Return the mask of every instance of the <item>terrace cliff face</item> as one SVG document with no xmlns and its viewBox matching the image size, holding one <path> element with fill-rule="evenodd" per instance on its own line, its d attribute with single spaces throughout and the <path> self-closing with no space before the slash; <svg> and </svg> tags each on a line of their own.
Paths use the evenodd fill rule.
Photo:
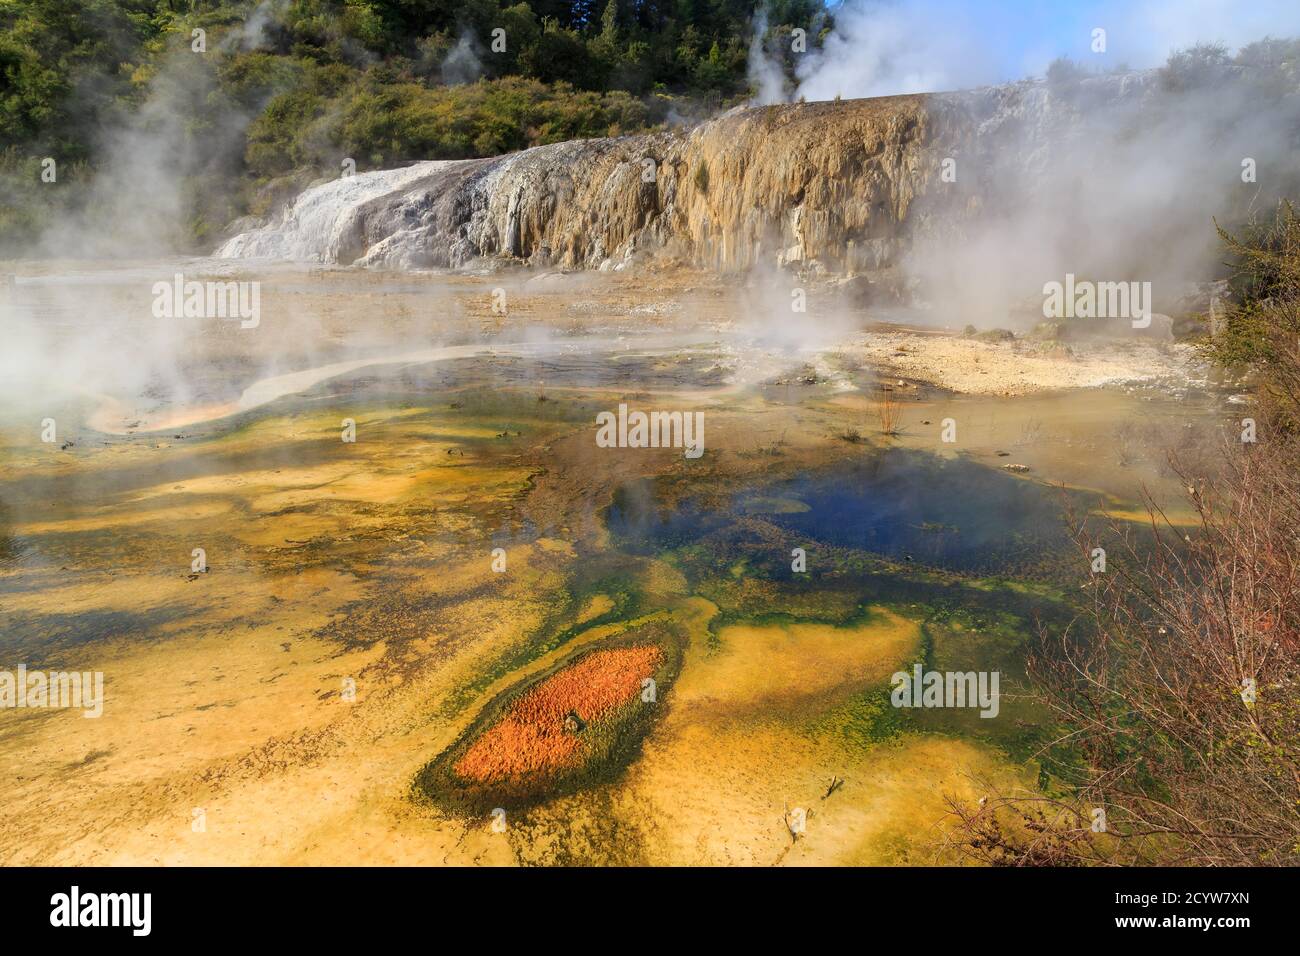
<svg viewBox="0 0 1300 956">
<path fill-rule="evenodd" d="M 975 91 L 737 109 L 688 130 L 549 145 L 491 159 L 420 163 L 319 184 L 307 190 L 272 223 L 230 239 L 216 253 L 221 257 L 296 259 L 387 268 L 460 267 L 500 257 L 556 268 L 620 268 L 639 254 L 663 249 L 699 266 L 730 272 L 761 264 L 806 264 L 845 274 L 888 268 L 915 238 L 960 229 L 964 221 L 987 214 L 997 181 L 1044 162 L 1073 119 L 1078 104 L 1055 97 L 1041 81 Z M 1090 79 L 1092 101 L 1136 100 L 1146 94 L 1147 75 Z"/>
</svg>

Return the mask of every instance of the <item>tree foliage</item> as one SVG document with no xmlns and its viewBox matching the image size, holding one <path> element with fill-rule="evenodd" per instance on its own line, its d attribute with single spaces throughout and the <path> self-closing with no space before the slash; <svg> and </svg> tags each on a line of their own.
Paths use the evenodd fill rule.
<svg viewBox="0 0 1300 956">
<path fill-rule="evenodd" d="M 98 169 L 112 162 L 122 132 L 157 124 L 179 88 L 202 91 L 204 97 L 180 123 L 189 150 L 204 161 L 175 171 L 200 200 L 190 227 L 196 244 L 207 240 L 232 210 L 264 211 L 267 199 L 336 169 L 342 157 L 352 157 L 361 169 L 419 159 L 485 156 L 572 137 L 616 135 L 653 129 L 672 115 L 699 114 L 748 95 L 745 66 L 755 10 L 753 0 L 170 0 L 0 0 L 0 246 L 14 252 L 43 220 L 91 202 L 83 193 Z M 829 22 L 821 0 L 777 0 L 769 7 L 770 36 L 800 25 L 812 32 Z M 43 156 L 58 160 L 60 190 L 33 189 Z M 193 50 L 195 30 L 205 31 L 203 52 Z"/>
</svg>

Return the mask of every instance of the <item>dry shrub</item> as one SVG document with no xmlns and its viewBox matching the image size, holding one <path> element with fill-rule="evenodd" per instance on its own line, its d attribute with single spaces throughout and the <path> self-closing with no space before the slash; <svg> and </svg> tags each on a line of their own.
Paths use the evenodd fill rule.
<svg viewBox="0 0 1300 956">
<path fill-rule="evenodd" d="M 950 802 L 957 823 L 951 839 L 958 850 L 985 862 L 1000 864 L 1106 863 L 1111 864 L 1275 865 L 1300 863 L 1300 434 L 1300 217 L 1285 203 L 1272 221 L 1250 227 L 1240 239 L 1220 231 L 1236 261 L 1233 283 L 1239 299 L 1206 351 L 1226 367 L 1245 368 L 1256 384 L 1257 406 L 1234 417 L 1213 482 L 1173 463 L 1199 519 L 1194 529 L 1174 525 L 1148 500 L 1150 523 L 1142 534 L 1113 522 L 1101 540 L 1081 521 L 1074 538 L 1087 568 L 1097 545 L 1107 548 L 1107 572 L 1092 576 L 1081 626 L 1045 638 L 1029 662 L 1030 680 L 1059 720 L 1059 744 L 1044 757 L 1067 794 L 998 794 L 975 807 Z M 1243 417 L 1258 418 L 1257 442 L 1240 440 Z M 1105 810 L 1105 832 L 1093 832 L 1092 809 Z"/>
<path fill-rule="evenodd" d="M 897 434 L 897 427 L 899 408 L 899 403 L 895 397 L 892 388 L 882 383 L 880 387 L 880 397 L 877 406 L 877 415 L 880 426 L 880 430 L 883 435 L 890 436 Z"/>
<path fill-rule="evenodd" d="M 1043 760 L 1070 789 L 1062 800 L 1046 794 L 997 795 L 977 808 L 949 802 L 957 821 L 955 843 L 959 850 L 987 863 L 1023 865 L 1081 863 L 1180 865 L 1275 865 L 1300 863 L 1300 582 L 1300 450 L 1294 439 L 1279 439 L 1276 447 L 1242 445 L 1232 450 L 1224 475 L 1214 483 L 1188 480 L 1188 492 L 1200 518 L 1194 531 L 1167 523 L 1153 504 L 1148 535 L 1111 525 L 1104 539 L 1080 532 L 1075 539 L 1088 563 L 1096 546 L 1107 548 L 1107 572 L 1093 577 L 1084 625 L 1044 638 L 1028 667 L 1031 683 L 1059 720 L 1060 738 Z M 1092 808 L 1105 809 L 1106 831 L 1092 831 Z"/>
</svg>

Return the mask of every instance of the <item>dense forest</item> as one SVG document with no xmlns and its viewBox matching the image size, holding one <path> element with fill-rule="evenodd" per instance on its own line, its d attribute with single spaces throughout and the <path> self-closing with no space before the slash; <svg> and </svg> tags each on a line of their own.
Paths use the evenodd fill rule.
<svg viewBox="0 0 1300 956">
<path fill-rule="evenodd" d="M 189 218 L 182 237 L 197 249 L 241 212 L 262 213 L 285 194 L 351 158 L 361 170 L 417 159 L 484 156 L 567 139 L 643 131 L 714 110 L 747 97 L 746 63 L 755 28 L 753 0 L 455 0 L 266 0 L 240 3 L 215 0 L 0 0 L 0 248 L 18 252 L 41 218 L 104 201 L 88 187 L 96 169 L 142 148 L 165 152 L 170 171 L 185 177 Z M 806 29 L 811 47 L 834 25 L 819 0 L 773 0 L 766 7 L 769 47 L 789 49 L 776 40 L 796 26 Z M 35 195 L 45 157 L 56 159 L 58 180 L 70 188 Z"/>
</svg>

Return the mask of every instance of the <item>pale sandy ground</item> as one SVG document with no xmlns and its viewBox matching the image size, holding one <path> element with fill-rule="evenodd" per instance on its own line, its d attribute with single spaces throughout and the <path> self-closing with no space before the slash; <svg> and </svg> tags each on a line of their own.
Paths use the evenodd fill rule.
<svg viewBox="0 0 1300 956">
<path fill-rule="evenodd" d="M 901 330 L 867 333 L 844 352 L 894 375 L 935 385 L 957 392 L 978 395 L 1023 395 L 1038 392 L 1123 384 L 1187 383 L 1195 374 L 1196 364 L 1192 347 L 1179 344 L 1122 344 L 1112 343 L 1072 344 L 1069 351 L 1039 351 L 1024 341 L 993 343 L 940 333 Z"/>
</svg>

